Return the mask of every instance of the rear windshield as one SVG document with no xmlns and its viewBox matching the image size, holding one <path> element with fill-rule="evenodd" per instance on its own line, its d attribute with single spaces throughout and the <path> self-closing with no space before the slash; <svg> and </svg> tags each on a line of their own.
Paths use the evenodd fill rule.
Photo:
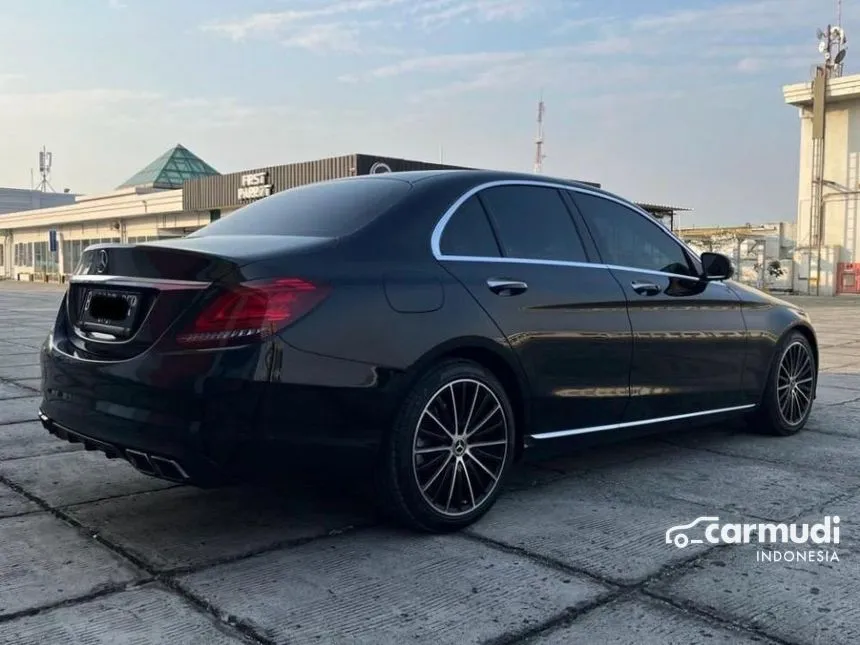
<svg viewBox="0 0 860 645">
<path fill-rule="evenodd" d="M 362 228 L 403 199 L 411 189 L 411 184 L 399 179 L 374 176 L 316 183 L 288 190 L 248 205 L 214 222 L 194 233 L 190 237 L 217 235 L 285 235 L 327 237 L 339 237 L 348 235 Z"/>
</svg>

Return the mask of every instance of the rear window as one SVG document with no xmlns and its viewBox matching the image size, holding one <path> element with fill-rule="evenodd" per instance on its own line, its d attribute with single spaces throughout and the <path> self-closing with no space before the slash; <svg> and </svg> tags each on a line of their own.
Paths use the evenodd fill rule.
<svg viewBox="0 0 860 645">
<path fill-rule="evenodd" d="M 248 205 L 210 224 L 194 233 L 190 237 L 217 235 L 286 235 L 324 237 L 339 237 L 348 235 L 364 227 L 404 198 L 411 191 L 411 184 L 402 180 L 392 178 L 368 177 L 316 183 L 288 190 Z"/>
</svg>

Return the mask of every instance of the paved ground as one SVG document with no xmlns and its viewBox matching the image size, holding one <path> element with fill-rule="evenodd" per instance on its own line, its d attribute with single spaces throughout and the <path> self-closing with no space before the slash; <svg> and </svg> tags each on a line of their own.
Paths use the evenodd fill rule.
<svg viewBox="0 0 860 645">
<path fill-rule="evenodd" d="M 440 537 L 414 536 L 380 524 L 362 499 L 298 489 L 284 491 L 239 488 L 207 492 L 164 484 L 136 473 L 128 465 L 83 452 L 48 436 L 36 422 L 37 352 L 61 295 L 56 287 L 4 284 L 0 292 L 0 643 L 89 644 L 367 643 L 371 645 L 417 643 L 684 643 L 860 643 L 860 562 L 856 557 L 860 525 L 860 300 L 806 299 L 822 338 L 823 371 L 819 398 L 808 431 L 788 439 L 772 439 L 724 428 L 684 435 L 666 435 L 521 467 L 503 499 L 487 518 L 465 534 Z M 682 550 L 663 542 L 666 529 L 704 515 L 774 521 L 820 521 L 824 515 L 840 515 L 842 539 L 833 562 L 757 562 L 756 547 L 694 545 Z"/>
</svg>

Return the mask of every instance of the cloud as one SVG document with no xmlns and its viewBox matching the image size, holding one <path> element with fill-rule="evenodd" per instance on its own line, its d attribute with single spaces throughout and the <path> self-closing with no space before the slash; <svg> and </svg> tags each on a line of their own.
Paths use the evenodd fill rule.
<svg viewBox="0 0 860 645">
<path fill-rule="evenodd" d="M 244 18 L 226 22 L 204 24 L 201 30 L 226 36 L 235 41 L 240 41 L 254 37 L 268 37 L 281 34 L 285 30 L 300 25 L 305 28 L 315 20 L 331 18 L 335 16 L 372 12 L 392 7 L 403 3 L 407 0 L 341 0 L 341 1 L 310 9 L 290 10 L 279 12 L 256 13 Z"/>
<path fill-rule="evenodd" d="M 108 0 L 108 4 L 109 8 L 114 9 L 123 9 L 129 7 L 123 0 Z"/>
<path fill-rule="evenodd" d="M 459 71 L 470 68 L 479 67 L 524 59 L 528 56 L 528 52 L 476 52 L 478 53 L 447 54 L 410 58 L 394 64 L 379 67 L 360 75 L 354 75 L 342 76 L 340 80 L 351 82 L 362 80 L 380 79 L 418 73 L 441 74 Z"/>
<path fill-rule="evenodd" d="M 711 33 L 726 32 L 734 33 L 749 32 L 765 33 L 775 30 L 798 27 L 809 28 L 812 17 L 821 10 L 821 3 L 816 0 L 747 0 L 749 1 L 726 4 L 700 9 L 688 9 L 642 16 L 632 21 L 632 27 L 637 30 L 646 30 L 653 33 L 663 33 L 678 32 L 686 34 L 707 32 Z"/>
<path fill-rule="evenodd" d="M 558 6 L 551 0 L 543 0 L 539 2 L 535 0 L 427 0 L 423 2 L 416 2 L 410 11 L 416 17 L 419 24 L 425 27 L 439 26 L 457 20 L 466 21 L 475 20 L 487 22 L 503 20 L 517 21 L 543 13 L 552 8 L 550 5 Z M 567 3 L 567 8 L 574 8 L 577 3 Z"/>
<path fill-rule="evenodd" d="M 24 74 L 14 73 L 0 73 L 0 88 L 25 78 Z"/>
</svg>

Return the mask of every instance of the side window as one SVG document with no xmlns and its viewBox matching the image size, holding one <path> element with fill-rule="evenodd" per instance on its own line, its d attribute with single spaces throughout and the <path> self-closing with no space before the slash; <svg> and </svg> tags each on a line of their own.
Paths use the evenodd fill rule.
<svg viewBox="0 0 860 645">
<path fill-rule="evenodd" d="M 680 245 L 658 224 L 622 205 L 607 199 L 580 193 L 571 193 L 595 239 L 604 262 L 613 265 L 685 275 L 694 275 L 689 258 Z"/>
<path fill-rule="evenodd" d="M 443 255 L 456 256 L 485 257 L 500 257 L 500 251 L 495 236 L 483 207 L 476 196 L 472 196 L 460 206 L 445 226 L 440 243 L 440 250 Z"/>
<path fill-rule="evenodd" d="M 563 198 L 555 188 L 511 185 L 488 188 L 480 193 L 481 199 L 486 206 L 499 236 L 499 240 L 507 257 L 522 259 L 587 262 L 587 257 L 577 230 Z"/>
</svg>

